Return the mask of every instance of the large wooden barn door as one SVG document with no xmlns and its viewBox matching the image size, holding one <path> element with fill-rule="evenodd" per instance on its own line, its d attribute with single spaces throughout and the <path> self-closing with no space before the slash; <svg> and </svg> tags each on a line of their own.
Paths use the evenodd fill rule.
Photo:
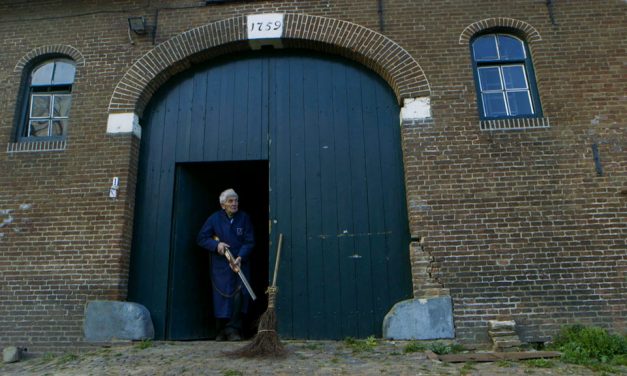
<svg viewBox="0 0 627 376">
<path fill-rule="evenodd" d="M 257 259 L 253 286 L 262 297 L 267 281 L 268 220 L 267 115 L 267 78 L 262 77 L 267 61 L 256 62 L 249 58 L 234 61 L 226 60 L 185 72 L 169 81 L 154 95 L 142 121 L 143 125 L 136 196 L 136 206 L 129 283 L 128 299 L 145 305 L 151 313 L 157 339 L 199 339 L 213 336 L 213 327 L 197 329 L 196 325 L 214 325 L 214 319 L 202 320 L 201 315 L 211 316 L 211 305 L 207 303 L 212 291 L 207 285 L 209 267 L 208 260 L 198 253 L 207 252 L 195 245 L 195 238 L 205 218 L 219 208 L 218 197 L 221 191 L 232 187 L 242 195 L 241 209 L 249 212 L 256 230 L 258 241 L 256 255 L 262 255 L 266 259 Z M 266 277 L 260 283 L 259 276 Z"/>
<path fill-rule="evenodd" d="M 269 160 L 269 185 L 254 185 L 255 190 L 270 197 L 269 213 L 265 213 L 271 224 L 270 240 L 274 242 L 280 232 L 285 236 L 279 280 L 278 311 L 280 332 L 284 338 L 317 338 L 334 339 L 380 335 L 383 317 L 395 302 L 412 297 L 408 248 L 409 240 L 398 119 L 399 110 L 392 92 L 380 77 L 358 65 L 342 59 L 302 52 L 273 51 L 232 57 L 191 70 L 173 79 L 155 95 L 144 118 L 129 292 L 129 298 L 147 306 L 151 312 L 159 338 L 168 338 L 170 333 L 195 331 L 177 329 L 170 317 L 195 309 L 191 300 L 172 296 L 172 285 L 188 286 L 177 280 L 193 273 L 172 273 L 172 265 L 182 258 L 173 256 L 172 249 L 188 236 L 180 236 L 179 231 L 198 232 L 197 228 L 175 225 L 186 215 L 176 212 L 180 207 L 190 211 L 194 206 L 174 202 L 175 172 L 180 163 L 257 160 Z M 252 270 L 268 274 L 268 265 L 274 265 L 274 245 L 270 245 L 270 260 L 260 262 Z"/>
<path fill-rule="evenodd" d="M 281 232 L 286 234 L 277 305 L 281 332 L 285 337 L 323 339 L 380 335 L 383 317 L 395 302 L 411 297 L 411 278 L 408 257 L 409 240 L 398 119 L 398 108 L 391 90 L 378 76 L 354 64 L 339 60 L 322 60 L 316 57 L 271 60 L 270 138 L 271 142 L 271 203 L 274 234 Z"/>
</svg>

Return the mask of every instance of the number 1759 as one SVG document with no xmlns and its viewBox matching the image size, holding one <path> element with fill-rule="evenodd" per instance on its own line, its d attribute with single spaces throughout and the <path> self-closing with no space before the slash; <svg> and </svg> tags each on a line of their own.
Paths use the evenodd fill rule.
<svg viewBox="0 0 627 376">
<path fill-rule="evenodd" d="M 277 30 L 281 28 L 281 21 L 276 20 L 278 21 L 271 22 L 273 21 L 265 22 L 255 22 L 251 23 L 251 26 L 250 31 L 266 31 Z"/>
</svg>

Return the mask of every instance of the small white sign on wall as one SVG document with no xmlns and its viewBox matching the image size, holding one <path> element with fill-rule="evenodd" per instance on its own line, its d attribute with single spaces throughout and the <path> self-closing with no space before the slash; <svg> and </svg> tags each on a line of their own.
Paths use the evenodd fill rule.
<svg viewBox="0 0 627 376">
<path fill-rule="evenodd" d="M 261 14 L 249 15 L 247 16 L 248 34 L 248 39 L 261 39 L 282 38 L 284 27 L 284 14 L 272 13 L 274 14 Z"/>
</svg>

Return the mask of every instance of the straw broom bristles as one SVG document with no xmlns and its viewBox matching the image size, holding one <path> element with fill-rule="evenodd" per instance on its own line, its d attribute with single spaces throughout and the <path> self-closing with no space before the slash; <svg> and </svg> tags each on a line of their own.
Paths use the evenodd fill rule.
<svg viewBox="0 0 627 376">
<path fill-rule="evenodd" d="M 262 315 L 259 320 L 257 333 L 250 343 L 239 349 L 227 352 L 225 354 L 232 357 L 283 357 L 287 353 L 277 334 L 277 322 L 275 309 L 276 297 L 278 290 L 276 286 L 276 281 L 282 243 L 283 234 L 280 234 L 277 250 L 277 255 L 272 286 L 268 287 L 267 293 L 268 295 L 268 308 Z"/>
<path fill-rule="evenodd" d="M 257 333 L 251 342 L 241 348 L 226 353 L 226 355 L 234 357 L 282 357 L 286 355 L 286 351 L 283 345 L 280 341 L 276 331 L 277 325 L 276 315 L 274 307 L 274 302 L 277 290 L 275 287 L 268 287 L 268 294 L 269 298 L 268 308 L 262 315 L 259 320 L 258 329 Z"/>
</svg>

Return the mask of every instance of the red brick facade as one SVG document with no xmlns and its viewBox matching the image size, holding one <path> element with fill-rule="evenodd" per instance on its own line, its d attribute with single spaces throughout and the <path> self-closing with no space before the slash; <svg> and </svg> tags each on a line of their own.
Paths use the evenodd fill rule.
<svg viewBox="0 0 627 376">
<path fill-rule="evenodd" d="M 284 48 L 300 47 L 343 56 L 371 68 L 388 82 L 403 107 L 404 99 L 429 98 L 431 117 L 420 119 L 405 118 L 401 124 L 410 230 L 414 241 L 411 246 L 415 297 L 448 294 L 452 297 L 457 338 L 462 341 L 487 341 L 487 320 L 502 317 L 515 319 L 523 341 L 547 341 L 563 323 L 586 322 L 624 332 L 627 313 L 626 281 L 627 255 L 627 174 L 625 129 L 627 80 L 625 73 L 627 4 L 623 1 L 555 2 L 550 12 L 544 2 L 530 1 L 381 1 L 381 10 L 375 1 L 246 1 L 204 6 L 204 2 L 172 1 L 67 2 L 44 0 L 36 3 L 0 5 L 0 83 L 0 139 L 8 145 L 0 159 L 0 346 L 12 344 L 45 347 L 82 341 L 83 306 L 92 299 L 126 299 L 138 159 L 139 139 L 130 133 L 107 134 L 108 114 L 134 113 L 140 116 L 155 90 L 169 78 L 194 63 L 250 48 L 244 31 L 247 14 L 285 13 Z M 468 42 L 478 32 L 495 27 L 515 28 L 525 38 L 532 55 L 544 118 L 535 120 L 538 130 L 481 131 Z M 42 57 L 60 55 L 73 59 L 77 66 L 68 138 L 60 144 L 41 146 L 50 151 L 23 151 L 15 138 L 25 72 Z M 127 17 L 144 15 L 152 32 L 139 36 L 128 32 Z M 121 177 L 118 200 L 107 198 L 113 176 Z M 597 145 L 603 175 L 596 172 L 591 145 Z"/>
</svg>

